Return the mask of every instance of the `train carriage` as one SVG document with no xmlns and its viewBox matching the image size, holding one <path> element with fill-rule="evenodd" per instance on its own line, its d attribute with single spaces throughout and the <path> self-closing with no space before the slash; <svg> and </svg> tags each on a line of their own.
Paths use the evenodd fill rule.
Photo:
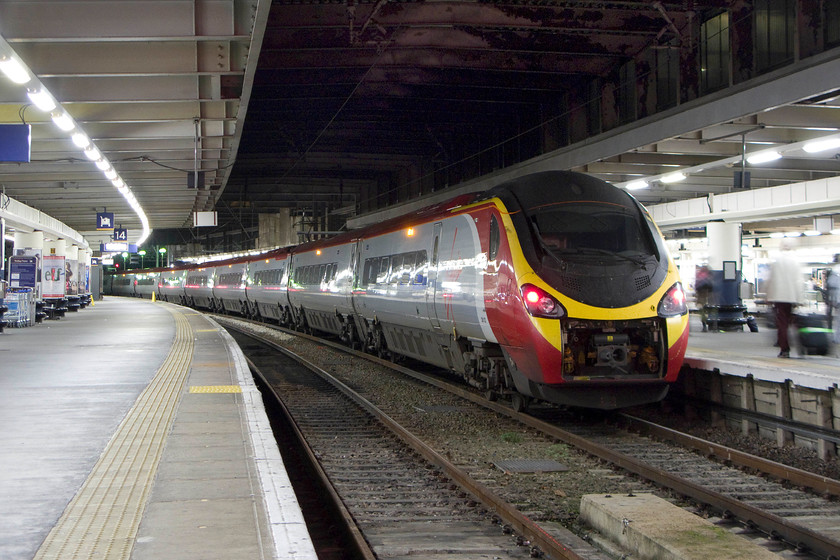
<svg viewBox="0 0 840 560">
<path fill-rule="evenodd" d="M 158 298 L 164 301 L 175 303 L 184 303 L 185 295 L 184 288 L 186 280 L 188 269 L 183 267 L 177 268 L 165 268 L 160 271 L 158 282 Z"/>
<path fill-rule="evenodd" d="M 118 274 L 112 275 L 110 282 L 110 292 L 112 295 L 123 296 L 135 296 L 134 287 L 134 281 L 135 275 L 130 273 L 122 273 Z"/>
<path fill-rule="evenodd" d="M 199 267 L 187 269 L 184 287 L 185 303 L 190 306 L 204 309 L 215 310 L 215 303 L 213 295 L 214 277 L 215 266 L 210 264 L 206 264 Z"/>
<path fill-rule="evenodd" d="M 325 242 L 313 242 L 295 249 L 291 261 L 291 273 L 289 278 L 288 291 L 289 300 L 294 316 L 295 324 L 302 329 L 312 329 L 337 335 L 348 342 L 356 339 L 353 320 L 352 296 L 356 242 L 349 236 L 345 235 Z"/>
<path fill-rule="evenodd" d="M 152 299 L 153 292 L 157 298 L 157 294 L 160 272 L 159 270 L 150 269 L 135 275 L 135 296 L 147 299 Z"/>
<path fill-rule="evenodd" d="M 227 311 L 247 316 L 251 315 L 246 293 L 247 268 L 250 261 L 244 258 L 219 262 L 214 267 L 214 281 L 212 289 L 214 306 L 217 311 Z"/>
<path fill-rule="evenodd" d="M 440 213 L 449 203 L 414 216 L 386 224 L 360 239 L 357 286 L 353 297 L 361 332 L 365 333 L 373 350 L 382 355 L 398 354 L 412 357 L 461 372 L 464 366 L 464 348 L 458 344 L 458 340 L 493 338 L 491 329 L 481 329 L 487 323 L 482 308 L 476 305 L 476 291 L 484 260 L 480 256 L 480 247 L 472 217 L 465 215 L 448 216 Z"/>
<path fill-rule="evenodd" d="M 286 249 L 278 249 L 260 256 L 248 264 L 246 287 L 246 294 L 249 305 L 249 315 L 254 318 L 260 318 L 273 320 L 283 324 L 292 324 L 292 317 L 288 299 L 288 268 L 290 261 L 290 252 Z"/>
</svg>

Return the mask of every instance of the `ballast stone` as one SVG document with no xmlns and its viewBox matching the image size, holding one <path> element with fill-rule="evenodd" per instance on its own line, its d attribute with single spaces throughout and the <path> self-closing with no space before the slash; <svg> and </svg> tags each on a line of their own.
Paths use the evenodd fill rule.
<svg viewBox="0 0 840 560">
<path fill-rule="evenodd" d="M 600 532 L 608 539 L 638 558 L 656 560 L 708 560 L 712 558 L 763 560 L 779 560 L 780 556 L 756 544 L 727 531 L 652 494 L 614 495 L 591 494 L 581 497 L 581 517 L 587 524 Z"/>
</svg>

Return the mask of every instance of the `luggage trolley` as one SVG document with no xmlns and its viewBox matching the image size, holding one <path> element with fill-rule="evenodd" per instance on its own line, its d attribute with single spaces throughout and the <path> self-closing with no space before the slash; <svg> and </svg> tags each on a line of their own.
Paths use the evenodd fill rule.
<svg viewBox="0 0 840 560">
<path fill-rule="evenodd" d="M 17 328 L 27 327 L 34 324 L 34 302 L 31 288 L 8 288 L 6 292 L 6 296 L 4 300 L 7 310 L 3 317 L 6 322 L 6 327 Z"/>
</svg>

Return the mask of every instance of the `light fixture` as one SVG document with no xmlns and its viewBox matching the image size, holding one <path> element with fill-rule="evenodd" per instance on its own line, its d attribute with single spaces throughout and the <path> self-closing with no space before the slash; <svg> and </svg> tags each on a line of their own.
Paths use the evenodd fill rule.
<svg viewBox="0 0 840 560">
<path fill-rule="evenodd" d="M 774 161 L 782 157 L 781 153 L 775 150 L 768 150 L 764 151 L 761 151 L 747 157 L 747 162 L 751 164 L 759 164 Z"/>
<path fill-rule="evenodd" d="M 100 151 L 94 146 L 89 146 L 84 149 L 84 154 L 89 160 L 93 161 L 97 161 L 103 157 Z"/>
<path fill-rule="evenodd" d="M 636 180 L 630 182 L 625 185 L 625 190 L 637 190 L 645 188 L 649 186 L 648 182 L 642 179 Z"/>
<path fill-rule="evenodd" d="M 88 160 L 94 161 L 96 165 L 128 201 L 140 220 L 143 230 L 136 244 L 141 245 L 152 234 L 148 218 L 130 189 L 99 150 L 43 84 L 38 78 L 17 55 L 5 39 L 0 34 L 0 51 L 8 54 L 0 54 L 0 70 L 13 82 L 19 84 L 29 84 L 26 90 L 28 97 L 37 108 L 51 115 L 52 121 L 63 131 L 69 133 L 74 144 L 82 150 Z"/>
<path fill-rule="evenodd" d="M 59 112 L 54 112 L 51 114 L 51 118 L 58 128 L 66 132 L 72 131 L 75 127 L 75 124 L 73 120 L 66 112 L 61 111 Z"/>
<path fill-rule="evenodd" d="M 796 231 L 793 231 L 789 232 L 785 232 L 784 237 L 793 238 L 799 237 L 802 236 L 802 232 Z"/>
<path fill-rule="evenodd" d="M 770 234 L 770 238 L 779 239 L 779 238 L 783 238 L 785 237 L 785 233 L 783 232 L 773 232 L 771 233 Z"/>
<path fill-rule="evenodd" d="M 840 138 L 831 138 L 833 139 L 822 140 L 818 140 L 805 144 L 802 149 L 806 152 L 811 153 L 815 153 L 832 149 L 840 148 Z"/>
<path fill-rule="evenodd" d="M 0 69 L 9 79 L 15 83 L 20 84 L 28 83 L 31 79 L 29 73 L 18 60 L 12 57 L 4 56 L 0 59 Z"/>
<path fill-rule="evenodd" d="M 48 91 L 41 89 L 30 89 L 26 92 L 29 98 L 36 107 L 45 112 L 50 112 L 56 108 L 56 103 Z"/>
<path fill-rule="evenodd" d="M 810 237 L 822 235 L 820 234 L 822 233 L 816 230 L 809 230 L 804 232 L 804 235 Z"/>
<path fill-rule="evenodd" d="M 90 140 L 87 135 L 82 132 L 75 132 L 71 137 L 74 144 L 78 147 L 84 150 L 87 156 L 87 149 L 91 144 Z"/>
<path fill-rule="evenodd" d="M 662 182 L 668 184 L 682 181 L 686 179 L 686 175 L 681 172 L 674 172 L 661 177 L 660 180 Z"/>
</svg>

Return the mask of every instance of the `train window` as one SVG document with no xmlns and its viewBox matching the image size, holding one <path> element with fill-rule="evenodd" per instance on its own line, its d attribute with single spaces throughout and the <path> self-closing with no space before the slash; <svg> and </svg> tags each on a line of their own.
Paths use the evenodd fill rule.
<svg viewBox="0 0 840 560">
<path fill-rule="evenodd" d="M 581 202 L 575 205 L 553 206 L 533 214 L 532 219 L 536 230 L 546 248 L 551 251 L 567 251 L 578 252 L 585 249 L 603 250 L 618 253 L 626 252 L 641 253 L 650 253 L 651 249 L 641 228 L 642 224 L 638 212 L 633 208 L 624 208 L 591 203 Z"/>
<path fill-rule="evenodd" d="M 500 241 L 500 235 L 498 222 L 495 216 L 491 216 L 490 226 L 489 251 L 488 252 L 489 260 L 495 260 L 497 255 Z"/>
<path fill-rule="evenodd" d="M 415 266 L 411 284 L 426 284 L 427 266 L 427 252 L 424 250 L 416 252 Z"/>
<path fill-rule="evenodd" d="M 402 269 L 404 256 L 402 254 L 398 254 L 391 257 L 391 274 L 389 278 L 389 283 L 396 284 L 400 282 L 400 278 L 402 273 Z"/>
<path fill-rule="evenodd" d="M 360 287 L 366 287 L 371 281 L 371 274 L 375 264 L 378 271 L 378 262 L 376 262 L 376 259 L 365 259 L 363 268 L 363 272 L 360 279 Z"/>
<path fill-rule="evenodd" d="M 403 267 L 401 273 L 400 284 L 410 284 L 412 281 L 412 277 L 416 268 L 417 252 L 411 252 L 404 255 Z"/>
<path fill-rule="evenodd" d="M 390 262 L 390 257 L 382 257 L 380 260 L 379 272 L 376 278 L 376 284 L 383 284 L 387 283 L 388 278 L 388 274 Z"/>
</svg>

